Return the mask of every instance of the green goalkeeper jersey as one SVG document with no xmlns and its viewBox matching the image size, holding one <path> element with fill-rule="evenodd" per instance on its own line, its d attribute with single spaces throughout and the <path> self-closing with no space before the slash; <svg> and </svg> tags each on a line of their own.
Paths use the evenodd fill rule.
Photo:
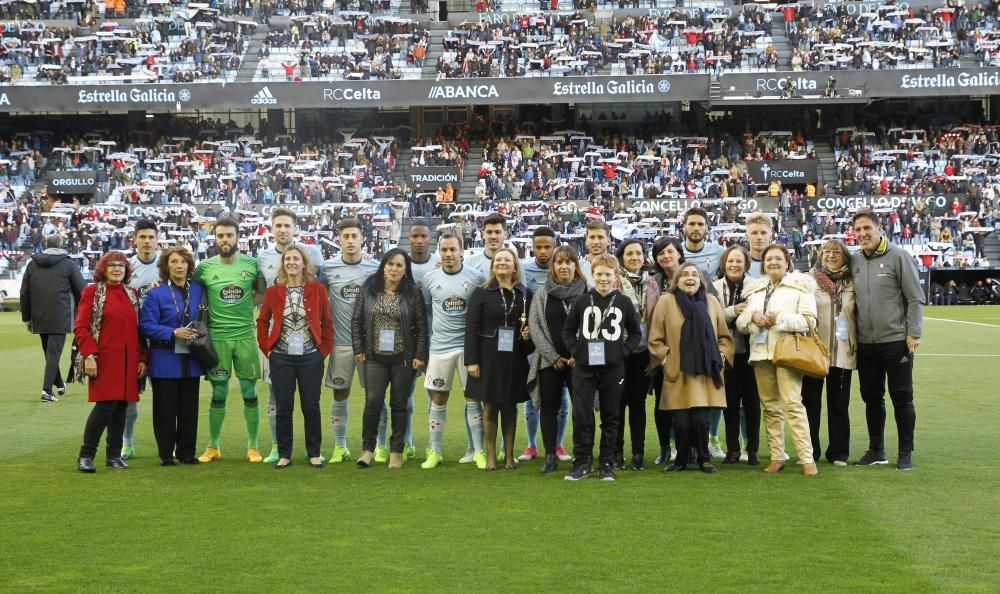
<svg viewBox="0 0 1000 594">
<path fill-rule="evenodd" d="M 256 259 L 240 253 L 236 262 L 230 264 L 223 263 L 218 255 L 203 261 L 196 267 L 195 280 L 205 287 L 208 301 L 209 319 L 209 328 L 213 339 L 228 340 L 251 338 L 255 337 L 253 292 L 258 273 L 258 267 Z"/>
</svg>

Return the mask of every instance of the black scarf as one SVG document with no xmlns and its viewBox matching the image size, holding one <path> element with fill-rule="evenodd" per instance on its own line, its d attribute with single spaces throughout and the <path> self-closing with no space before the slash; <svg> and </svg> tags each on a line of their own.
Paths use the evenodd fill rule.
<svg viewBox="0 0 1000 594">
<path fill-rule="evenodd" d="M 700 287 L 695 296 L 689 296 L 681 290 L 676 290 L 674 294 L 678 305 L 685 319 L 681 329 L 680 344 L 681 353 L 680 368 L 682 372 L 693 375 L 702 375 L 711 377 L 716 387 L 722 387 L 722 361 L 718 346 L 717 338 L 708 313 L 707 302 L 704 287 Z"/>
<path fill-rule="evenodd" d="M 726 306 L 729 307 L 743 302 L 742 294 L 743 282 L 742 278 L 739 284 L 735 284 L 730 281 L 728 277 L 724 277 L 725 282 L 729 290 L 729 293 Z"/>
</svg>

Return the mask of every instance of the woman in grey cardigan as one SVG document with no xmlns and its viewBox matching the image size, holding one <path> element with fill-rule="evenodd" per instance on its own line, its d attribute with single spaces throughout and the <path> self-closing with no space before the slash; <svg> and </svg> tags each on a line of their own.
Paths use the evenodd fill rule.
<svg viewBox="0 0 1000 594">
<path fill-rule="evenodd" d="M 572 389 L 571 370 L 576 363 L 561 339 L 562 329 L 569 311 L 576 299 L 586 291 L 586 281 L 580 269 L 578 256 L 574 248 L 560 245 L 554 252 L 549 268 L 549 276 L 545 284 L 535 295 L 529 314 L 529 328 L 535 347 L 535 351 L 528 377 L 528 384 L 532 400 L 541 409 L 540 422 L 543 443 L 546 454 L 542 473 L 550 473 L 557 469 L 557 415 L 561 403 L 563 388 Z"/>
</svg>

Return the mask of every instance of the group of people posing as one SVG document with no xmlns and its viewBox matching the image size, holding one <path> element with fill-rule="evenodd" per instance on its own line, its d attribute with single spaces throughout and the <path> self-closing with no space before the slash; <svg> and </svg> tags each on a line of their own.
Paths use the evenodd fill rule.
<svg viewBox="0 0 1000 594">
<path fill-rule="evenodd" d="M 95 283 L 83 290 L 74 330 L 93 408 L 78 457 L 78 470 L 92 473 L 99 441 L 106 431 L 108 467 L 127 468 L 123 453 L 135 455 L 132 439 L 142 379 L 152 384 L 154 432 L 162 465 L 209 463 L 221 459 L 220 439 L 232 375 L 238 379 L 248 436 L 246 459 L 284 469 L 292 464 L 292 419 L 297 391 L 304 420 L 306 455 L 312 467 L 354 460 L 362 468 L 381 462 L 398 469 L 417 454 L 411 431 L 415 388 L 420 375 L 428 395 L 429 441 L 421 468 L 434 469 L 446 461 L 442 438 L 456 375 L 465 400 L 466 452 L 458 461 L 489 471 L 544 455 L 543 474 L 557 471 L 560 461 L 573 461 L 566 480 L 580 480 L 594 473 L 595 409 L 600 418 L 597 473 L 602 480 L 616 480 L 616 470 L 645 468 L 646 395 L 655 394 L 656 462 L 667 473 L 693 470 L 714 474 L 713 453 L 726 463 L 758 465 L 761 409 L 769 453 L 768 473 L 780 472 L 787 463 L 784 432 L 787 423 L 799 465 L 806 476 L 818 475 L 817 457 L 845 467 L 850 455 L 849 395 L 853 371 L 857 368 L 870 441 L 856 465 L 888 464 L 884 439 L 886 381 L 894 408 L 898 434 L 897 469 L 912 469 L 914 423 L 912 376 L 914 353 L 920 343 L 922 294 L 913 258 L 884 239 L 877 215 L 859 211 L 852 220 L 861 249 L 853 255 L 839 239 L 824 243 L 819 263 L 808 273 L 795 272 L 787 248 L 773 242 L 772 220 L 758 212 L 746 219 L 749 250 L 737 244 L 725 249 L 709 240 L 708 214 L 696 207 L 684 214 L 684 238 L 660 237 L 650 247 L 635 238 L 620 243 L 612 255 L 610 229 L 600 221 L 587 226 L 583 258 L 545 226 L 533 231 L 531 256 L 523 260 L 506 243 L 506 219 L 497 213 L 483 220 L 484 251 L 466 258 L 461 237 L 442 232 L 433 251 L 429 226 L 416 220 L 409 230 L 410 252 L 392 248 L 379 261 L 362 258 L 362 225 L 348 218 L 338 224 L 340 255 L 325 262 L 316 247 L 296 242 L 296 214 L 280 207 L 271 214 L 274 245 L 254 259 L 238 252 L 238 222 L 220 217 L 213 228 L 219 254 L 196 265 L 191 254 L 178 246 L 156 253 L 156 225 L 145 220 L 136 225 L 136 256 L 108 252 L 95 269 Z M 814 332 L 829 349 L 830 368 L 824 377 L 812 377 L 775 361 L 775 348 L 784 335 Z M 348 399 L 356 375 L 365 395 L 360 451 L 355 457 L 347 446 Z M 196 456 L 199 379 L 203 376 L 212 384 L 208 448 Z M 267 408 L 273 442 L 267 458 L 259 452 L 257 382 L 262 376 L 271 388 Z M 323 384 L 333 388 L 331 415 L 334 449 L 329 459 L 323 458 L 320 400 Z M 205 369 L 189 349 L 203 325 L 205 321 L 219 362 Z M 529 446 L 515 456 L 517 409 L 523 402 Z M 828 444 L 823 452 L 819 434 L 824 384 L 827 392 Z M 563 433 L 572 418 L 572 456 L 563 446 Z M 623 437 L 627 419 L 632 456 L 626 461 Z M 725 416 L 724 452 L 718 433 Z"/>
</svg>

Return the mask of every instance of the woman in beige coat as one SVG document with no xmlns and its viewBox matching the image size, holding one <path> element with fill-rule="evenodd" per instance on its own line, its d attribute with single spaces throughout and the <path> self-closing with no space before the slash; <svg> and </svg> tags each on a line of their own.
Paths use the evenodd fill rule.
<svg viewBox="0 0 1000 594">
<path fill-rule="evenodd" d="M 818 264 L 811 273 L 818 286 L 815 292 L 817 308 L 818 334 L 829 349 L 831 365 L 825 381 L 827 394 L 828 444 L 824 457 L 835 466 L 846 466 L 849 455 L 850 430 L 849 407 L 852 373 L 856 366 L 857 333 L 855 319 L 855 292 L 850 266 L 850 253 L 845 244 L 838 240 L 829 240 L 822 247 Z M 821 453 L 819 437 L 824 379 L 804 377 L 802 389 L 802 399 L 807 412 L 814 455 Z"/>
<path fill-rule="evenodd" d="M 711 464 L 708 449 L 709 412 L 711 408 L 722 409 L 727 405 L 722 373 L 727 363 L 732 363 L 734 347 L 721 304 L 714 295 L 706 295 L 706 286 L 698 268 L 693 262 L 680 265 L 669 289 L 659 300 L 653 312 L 648 345 L 651 361 L 663 363 L 663 390 L 658 409 L 671 411 L 678 454 L 674 462 L 663 469 L 664 473 L 687 470 L 692 446 L 697 450 L 697 464 L 704 473 L 714 473 L 718 470 Z"/>
<path fill-rule="evenodd" d="M 819 474 L 814 461 L 808 421 L 801 394 L 803 375 L 797 371 L 775 366 L 773 362 L 775 346 L 781 336 L 787 333 L 805 333 L 816 321 L 815 282 L 810 276 L 792 271 L 792 258 L 784 246 L 773 244 L 764 249 L 761 258 L 765 281 L 746 289 L 747 306 L 737 319 L 737 330 L 750 336 L 750 362 L 753 366 L 760 399 L 763 406 L 765 424 L 771 460 L 764 472 L 777 473 L 785 466 L 784 437 L 784 423 L 787 418 L 800 463 L 806 476 Z"/>
</svg>

